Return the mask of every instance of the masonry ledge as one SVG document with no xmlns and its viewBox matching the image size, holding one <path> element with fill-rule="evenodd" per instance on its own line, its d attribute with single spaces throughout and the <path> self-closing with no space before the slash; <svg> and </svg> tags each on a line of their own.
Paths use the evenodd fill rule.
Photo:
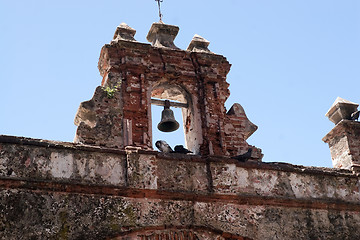
<svg viewBox="0 0 360 240">
<path fill-rule="evenodd" d="M 161 190 L 143 189 L 138 189 L 126 187 L 120 187 L 104 185 L 88 184 L 80 184 L 64 182 L 44 181 L 40 181 L 29 179 L 8 179 L 0 177 L 0 190 L 7 189 L 17 189 L 20 191 L 29 191 L 53 193 L 66 193 L 99 196 L 115 196 L 123 198 L 138 199 L 144 198 L 151 199 L 172 200 L 190 202 L 215 203 L 220 201 L 224 204 L 257 205 L 283 207 L 317 209 L 324 209 L 360 211 L 360 203 L 343 199 L 315 198 L 311 199 L 307 198 L 294 198 L 286 196 L 261 196 L 257 194 L 236 194 L 202 193 Z"/>
<path fill-rule="evenodd" d="M 14 144 L 19 145 L 26 145 L 42 147 L 60 149 L 76 150 L 93 152 L 106 153 L 113 153 L 121 155 L 126 155 L 127 151 L 122 149 L 103 147 L 104 146 L 99 146 L 77 143 L 60 141 L 39 139 L 25 137 L 6 135 L 0 135 L 0 143 Z M 140 149 L 136 149 L 139 153 L 144 154 L 148 154 L 153 155 L 158 153 L 157 151 L 145 150 Z"/>
<path fill-rule="evenodd" d="M 134 42 L 123 40 L 119 40 L 116 42 L 111 43 L 107 44 L 104 44 L 103 49 L 119 47 L 134 48 L 132 49 L 140 48 L 151 49 L 162 52 L 169 52 L 184 53 L 192 55 L 195 55 L 203 58 L 216 59 L 222 59 L 227 60 L 226 57 L 220 54 L 203 52 L 194 52 L 186 50 L 181 49 L 165 48 L 152 46 L 152 45 L 148 43 L 138 42 Z"/>
<path fill-rule="evenodd" d="M 215 156 L 196 156 L 177 154 L 167 154 L 130 147 L 124 150 L 87 146 L 79 144 L 1 135 L 0 140 L 0 178 L 2 187 L 11 186 L 15 188 L 46 189 L 59 189 L 56 191 L 75 191 L 79 188 L 100 193 L 110 194 L 127 190 L 131 194 L 146 191 L 150 194 L 169 194 L 175 196 L 185 194 L 206 196 L 231 198 L 235 201 L 242 196 L 280 199 L 284 198 L 302 201 L 332 201 L 351 202 L 357 205 L 360 201 L 359 181 L 358 176 L 347 170 L 299 166 L 283 163 L 263 163 L 250 161 L 243 163 L 227 157 Z"/>
<path fill-rule="evenodd" d="M 205 162 L 224 163 L 228 163 L 243 167 L 243 168 L 256 169 L 261 169 L 274 170 L 288 172 L 294 172 L 318 175 L 325 175 L 340 176 L 353 177 L 357 178 L 357 175 L 350 170 L 346 169 L 342 169 L 296 165 L 284 162 L 261 162 L 255 161 L 241 162 L 226 156 L 208 156 L 190 155 L 167 153 L 162 153 L 157 151 L 134 148 L 129 148 L 128 150 L 83 144 L 76 143 L 32 138 L 7 135 L 0 135 L 0 144 L 2 143 L 20 145 L 25 145 L 59 149 L 75 150 L 92 152 L 107 153 L 112 153 L 126 156 L 131 151 L 146 155 L 154 155 L 161 159 L 176 161 L 183 161 L 200 162 L 207 163 Z"/>
<path fill-rule="evenodd" d="M 338 123 L 335 126 L 327 135 L 323 137 L 322 141 L 326 142 L 324 143 L 329 143 L 332 139 L 339 138 L 352 132 L 356 131 L 360 131 L 360 122 L 356 121 L 343 119 Z"/>
</svg>

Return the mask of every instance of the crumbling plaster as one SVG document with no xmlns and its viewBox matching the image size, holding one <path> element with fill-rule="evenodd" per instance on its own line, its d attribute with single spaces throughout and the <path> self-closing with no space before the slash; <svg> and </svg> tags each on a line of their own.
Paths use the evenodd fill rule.
<svg viewBox="0 0 360 240">
<path fill-rule="evenodd" d="M 257 128 L 247 117 L 244 110 L 239 104 L 235 104 L 229 112 L 226 111 L 225 102 L 230 94 L 226 80 L 226 76 L 231 66 L 224 56 L 213 53 L 207 49 L 209 42 L 196 35 L 186 51 L 176 47 L 173 42 L 179 29 L 175 26 L 164 24 L 154 23 L 149 33 L 148 38 L 152 45 L 135 41 L 133 37 L 136 32 L 126 25 L 121 25 L 117 28 L 113 41 L 102 48 L 98 65 L 100 73 L 103 78 L 101 87 L 97 88 L 91 100 L 81 103 L 75 121 L 78 128 L 76 133 L 75 142 L 123 149 L 127 146 L 134 146 L 151 150 L 152 144 L 151 97 L 173 100 L 187 103 L 188 107 L 182 110 L 183 115 L 184 131 L 186 147 L 196 155 L 236 155 L 245 153 L 249 148 L 253 148 L 253 158 L 261 162 L 262 155 L 261 150 L 248 144 L 246 140 Z M 109 88 L 114 89 L 117 85 L 118 89 L 111 99 L 106 99 L 106 93 L 100 89 Z"/>
<path fill-rule="evenodd" d="M 26 238 L 37 236 L 37 239 L 101 239 L 112 238 L 143 229 L 156 229 L 162 226 L 179 226 L 179 229 L 213 229 L 218 232 L 251 239 L 307 239 L 310 235 L 315 239 L 355 239 L 360 233 L 357 227 L 360 219 L 358 203 L 360 199 L 358 177 L 348 170 L 295 166 L 289 164 L 252 162 L 241 163 L 226 157 L 207 157 L 166 154 L 134 148 L 119 150 L 99 147 L 5 136 L 0 136 L 0 170 L 1 202 L 0 236 L 11 240 L 22 234 Z"/>
<path fill-rule="evenodd" d="M 261 149 L 248 145 L 246 140 L 258 127 L 250 122 L 240 104 L 234 104 L 227 112 L 224 104 L 229 95 L 228 84 L 225 78 L 231 66 L 224 56 L 213 54 L 208 48 L 209 42 L 196 34 L 186 51 L 177 48 L 173 42 L 178 31 L 178 27 L 161 23 L 154 23 L 147 38 L 153 45 L 136 42 L 134 36 L 136 31 L 125 24 L 121 24 L 116 30 L 113 41 L 102 48 L 98 67 L 103 78 L 101 86 L 97 87 L 92 99 L 81 103 L 74 122 L 78 127 L 74 143 L 67 143 L 0 135 L 0 239 L 7 239 L 141 239 L 182 239 L 186 240 L 205 239 L 223 240 L 304 239 L 360 239 L 360 179 L 354 168 L 359 168 L 359 145 L 360 127 L 358 122 L 341 119 L 334 128 L 323 140 L 329 144 L 335 167 L 347 169 L 335 169 L 299 166 L 283 163 L 261 163 Z M 152 150 L 151 97 L 173 99 L 188 105 L 183 111 L 187 146 L 196 154 L 162 153 Z M 246 152 L 249 148 L 253 150 L 248 158 L 239 161 L 230 157 Z M 334 116 L 343 116 L 341 109 Z"/>
</svg>

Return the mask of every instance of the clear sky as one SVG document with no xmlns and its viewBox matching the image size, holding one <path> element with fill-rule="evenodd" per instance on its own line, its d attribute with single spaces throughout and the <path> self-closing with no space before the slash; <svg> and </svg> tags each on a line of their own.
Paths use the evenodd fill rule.
<svg viewBox="0 0 360 240">
<path fill-rule="evenodd" d="M 334 126 L 324 115 L 338 96 L 354 102 L 360 103 L 360 60 L 360 2 L 356 0 L 235 0 L 214 1 L 186 0 L 180 1 L 164 0 L 162 7 L 164 22 L 181 27 L 174 44 L 182 49 L 186 49 L 194 34 L 198 34 L 210 41 L 209 50 L 226 57 L 232 65 L 228 78 L 231 94 L 226 104 L 228 110 L 235 101 L 243 106 L 249 119 L 260 128 L 247 141 L 262 149 L 265 161 L 331 167 L 331 160 L 329 148 L 321 139 Z M 102 80 L 96 67 L 101 47 L 111 41 L 117 25 L 124 22 L 136 30 L 135 40 L 146 43 L 146 36 L 152 23 L 158 21 L 157 1 L 151 0 L 115 0 L 97 1 L 91 0 L 53 1 L 45 0 L 19 1 L 0 0 L 0 134 L 65 141 L 72 141 L 76 129 L 73 120 L 80 102 L 91 99 L 94 91 Z"/>
</svg>

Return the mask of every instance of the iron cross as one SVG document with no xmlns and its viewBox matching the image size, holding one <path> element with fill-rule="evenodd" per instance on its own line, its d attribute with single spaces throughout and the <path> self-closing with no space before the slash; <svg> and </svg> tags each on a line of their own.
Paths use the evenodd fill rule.
<svg viewBox="0 0 360 240">
<path fill-rule="evenodd" d="M 161 13 L 160 3 L 164 2 L 162 1 L 164 0 L 154 0 L 158 2 L 159 14 L 160 22 L 162 22 L 162 17 L 163 15 Z"/>
</svg>

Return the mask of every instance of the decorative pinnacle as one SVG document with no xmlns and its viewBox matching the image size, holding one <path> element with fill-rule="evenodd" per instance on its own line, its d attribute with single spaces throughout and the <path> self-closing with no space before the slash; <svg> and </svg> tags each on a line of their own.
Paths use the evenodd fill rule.
<svg viewBox="0 0 360 240">
<path fill-rule="evenodd" d="M 346 100 L 340 97 L 338 97 L 333 104 L 326 114 L 325 116 L 327 116 L 332 123 L 336 124 L 340 122 L 340 121 L 344 119 L 351 120 L 351 114 L 357 111 L 357 106 L 358 108 L 359 104 Z"/>
<path fill-rule="evenodd" d="M 136 30 L 130 27 L 125 23 L 121 23 L 117 28 L 114 35 L 112 42 L 118 42 L 119 40 L 128 41 L 136 41 L 134 38 L 134 36 L 136 32 Z"/>
<path fill-rule="evenodd" d="M 146 38 L 150 42 L 151 42 L 154 47 L 178 49 L 173 42 L 177 34 L 178 34 L 179 28 L 178 26 L 170 25 L 162 23 L 153 23 Z"/>
<path fill-rule="evenodd" d="M 208 45 L 211 43 L 204 38 L 196 34 L 195 34 L 187 49 L 187 51 L 198 52 L 213 53 L 208 49 Z"/>
</svg>

